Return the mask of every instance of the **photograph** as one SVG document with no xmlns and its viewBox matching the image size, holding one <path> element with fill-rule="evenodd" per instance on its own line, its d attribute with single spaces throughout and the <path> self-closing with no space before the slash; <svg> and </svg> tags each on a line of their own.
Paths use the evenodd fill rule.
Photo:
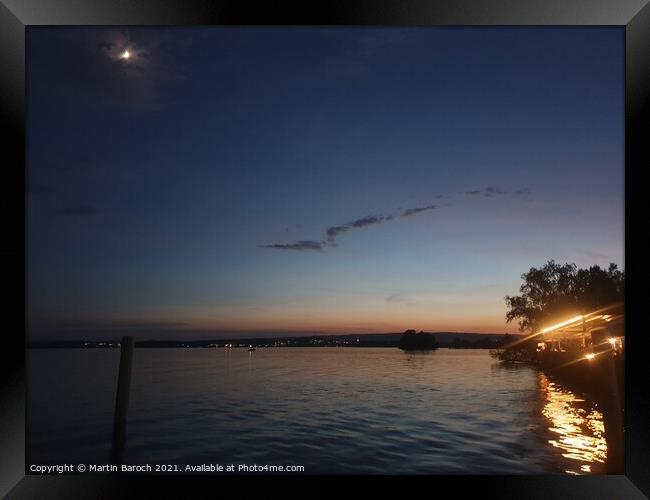
<svg viewBox="0 0 650 500">
<path fill-rule="evenodd" d="M 626 470 L 625 266 L 626 206 L 626 26 L 355 26 L 335 25 L 30 26 L 25 29 L 25 300 L 26 474 L 269 475 L 624 475 Z"/>
</svg>

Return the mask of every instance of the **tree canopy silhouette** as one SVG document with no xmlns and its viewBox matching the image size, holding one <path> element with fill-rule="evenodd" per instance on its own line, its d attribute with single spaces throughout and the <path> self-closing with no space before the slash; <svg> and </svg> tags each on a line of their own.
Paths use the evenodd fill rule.
<svg viewBox="0 0 650 500">
<path fill-rule="evenodd" d="M 437 342 L 433 334 L 421 331 L 417 334 L 415 330 L 406 330 L 403 334 L 399 341 L 398 348 L 405 350 L 433 350 L 438 348 Z"/>
<path fill-rule="evenodd" d="M 509 309 L 505 317 L 508 323 L 518 318 L 520 332 L 533 331 L 543 324 L 555 321 L 560 317 L 575 314 L 583 314 L 624 300 L 624 287 L 625 277 L 624 272 L 619 270 L 617 264 L 611 263 L 607 269 L 603 269 L 596 265 L 592 266 L 587 269 L 580 269 L 573 263 L 557 264 L 553 259 L 540 268 L 532 268 L 521 276 L 523 283 L 520 287 L 521 295 L 504 297 Z"/>
</svg>

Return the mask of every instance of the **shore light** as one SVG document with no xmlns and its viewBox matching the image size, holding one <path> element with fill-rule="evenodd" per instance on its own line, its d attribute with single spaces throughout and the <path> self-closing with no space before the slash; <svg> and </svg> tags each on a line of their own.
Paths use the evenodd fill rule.
<svg viewBox="0 0 650 500">
<path fill-rule="evenodd" d="M 549 332 L 558 328 L 572 324 L 582 320 L 584 316 L 580 315 L 579 315 L 572 318 L 557 324 L 545 328 L 538 333 L 541 334 Z"/>
</svg>

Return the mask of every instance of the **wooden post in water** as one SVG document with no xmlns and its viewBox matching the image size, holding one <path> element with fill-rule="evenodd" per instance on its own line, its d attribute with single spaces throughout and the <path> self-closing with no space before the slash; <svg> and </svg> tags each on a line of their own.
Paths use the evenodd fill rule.
<svg viewBox="0 0 650 500">
<path fill-rule="evenodd" d="M 126 438 L 126 428 L 131 376 L 134 342 L 134 336 L 124 336 L 121 343 L 121 347 L 119 371 L 116 398 L 113 430 L 112 453 L 112 463 L 119 466 L 122 462 Z"/>
</svg>

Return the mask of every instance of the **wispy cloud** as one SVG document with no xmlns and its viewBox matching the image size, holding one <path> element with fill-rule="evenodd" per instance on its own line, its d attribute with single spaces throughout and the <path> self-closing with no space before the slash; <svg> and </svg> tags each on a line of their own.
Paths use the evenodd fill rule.
<svg viewBox="0 0 650 500">
<path fill-rule="evenodd" d="M 529 188 L 524 188 L 518 189 L 512 192 L 496 187 L 491 186 L 483 189 L 477 189 L 463 192 L 466 196 L 477 196 L 490 197 L 501 196 L 510 194 L 515 195 L 529 195 L 531 192 Z"/>
<path fill-rule="evenodd" d="M 335 226 L 329 227 L 326 231 L 327 237 L 327 241 L 333 243 L 338 236 L 343 233 L 349 230 L 349 227 L 346 225 L 343 225 L 339 226 Z"/>
<path fill-rule="evenodd" d="M 262 248 L 267 248 L 283 250 L 315 251 L 320 251 L 323 247 L 323 243 L 321 242 L 305 240 L 306 241 L 299 241 L 294 243 L 286 244 L 278 244 L 258 245 Z"/>
<path fill-rule="evenodd" d="M 433 204 L 418 206 L 407 208 L 397 208 L 402 212 L 396 215 L 367 215 L 346 223 L 328 227 L 325 231 L 325 239 L 321 241 L 307 240 L 303 240 L 290 243 L 281 243 L 258 245 L 262 248 L 266 248 L 284 250 L 296 250 L 319 251 L 323 250 L 327 247 L 334 247 L 338 246 L 337 241 L 340 236 L 354 230 L 369 226 L 378 225 L 401 218 L 411 216 L 443 207 L 451 206 L 448 202 L 441 205 L 437 204 Z M 487 198 L 511 194 L 512 196 L 525 195 L 530 194 L 530 189 L 526 188 L 518 189 L 514 191 L 509 191 L 496 187 L 490 186 L 483 189 L 477 189 L 460 193 L 467 196 L 482 196 Z M 437 194 L 434 199 L 438 199 L 445 198 L 443 194 Z M 285 232 L 289 232 L 288 228 L 285 228 Z"/>
<path fill-rule="evenodd" d="M 410 208 L 405 210 L 404 211 L 401 215 L 403 217 L 410 216 L 426 211 L 435 209 L 438 205 L 429 205 L 427 206 Z"/>
<path fill-rule="evenodd" d="M 326 239 L 322 241 L 307 240 L 303 240 L 292 243 L 277 243 L 273 244 L 259 245 L 260 248 L 265 248 L 283 250 L 319 251 L 323 250 L 325 246 L 333 247 L 337 246 L 337 238 L 343 234 L 353 230 L 369 226 L 381 224 L 395 219 L 395 215 L 367 215 L 344 224 L 328 227 L 325 232 Z M 406 216 L 413 215 L 420 212 L 434 208 L 434 206 L 427 206 L 425 207 L 416 207 L 405 209 L 401 215 Z"/>
<path fill-rule="evenodd" d="M 392 220 L 394 216 L 377 215 L 379 216 L 365 216 L 343 225 L 329 227 L 326 231 L 327 241 L 331 244 L 335 243 L 335 239 L 341 234 L 347 232 L 352 229 L 360 228 L 381 223 L 385 221 Z"/>
<path fill-rule="evenodd" d="M 97 214 L 99 211 L 95 207 L 88 205 L 80 205 L 78 206 L 66 207 L 56 211 L 57 214 L 67 216 L 88 216 Z"/>
</svg>

